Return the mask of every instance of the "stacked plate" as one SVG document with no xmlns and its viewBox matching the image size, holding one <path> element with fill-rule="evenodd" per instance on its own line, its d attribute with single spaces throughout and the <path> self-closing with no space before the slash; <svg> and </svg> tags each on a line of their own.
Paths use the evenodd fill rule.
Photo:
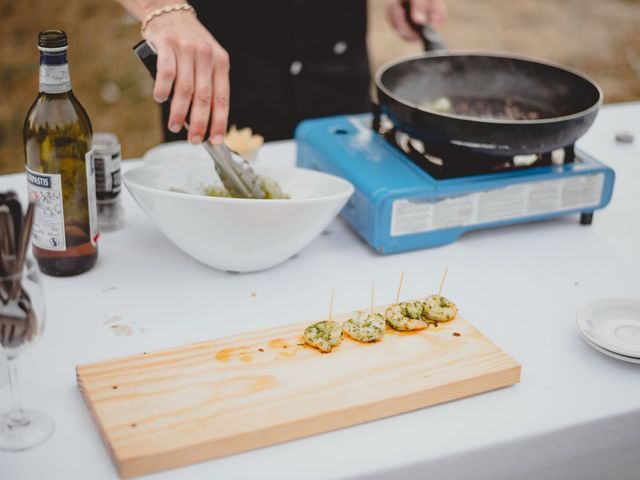
<svg viewBox="0 0 640 480">
<path fill-rule="evenodd" d="M 585 340 L 596 349 L 605 354 L 614 358 L 628 362 L 640 364 L 640 300 L 628 298 L 612 298 L 595 301 L 586 305 L 579 310 L 577 316 L 577 324 Z"/>
</svg>

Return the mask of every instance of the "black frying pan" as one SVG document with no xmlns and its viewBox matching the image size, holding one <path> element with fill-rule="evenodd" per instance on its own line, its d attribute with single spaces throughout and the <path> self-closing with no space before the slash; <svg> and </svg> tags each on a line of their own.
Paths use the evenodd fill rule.
<svg viewBox="0 0 640 480">
<path fill-rule="evenodd" d="M 429 144 L 458 146 L 483 154 L 511 156 L 521 154 L 544 153 L 573 144 L 592 125 L 602 101 L 601 88 L 585 75 L 562 66 L 521 56 L 472 52 L 449 52 L 439 50 L 395 61 L 383 66 L 376 74 L 376 86 L 380 108 L 399 129 Z M 433 42 L 433 38 L 426 38 L 422 29 L 417 29 L 426 47 Z"/>
</svg>

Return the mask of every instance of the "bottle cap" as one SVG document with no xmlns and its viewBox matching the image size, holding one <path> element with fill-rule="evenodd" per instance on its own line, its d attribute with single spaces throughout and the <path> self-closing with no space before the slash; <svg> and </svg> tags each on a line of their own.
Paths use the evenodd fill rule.
<svg viewBox="0 0 640 480">
<path fill-rule="evenodd" d="M 68 47 L 68 43 L 66 33 L 61 30 L 46 30 L 39 33 L 38 38 L 38 46 L 39 50 L 53 52 L 66 50 Z"/>
<path fill-rule="evenodd" d="M 95 132 L 93 135 L 93 147 L 97 152 L 106 153 L 112 154 L 120 151 L 120 144 L 116 135 L 112 133 L 104 132 Z"/>
</svg>

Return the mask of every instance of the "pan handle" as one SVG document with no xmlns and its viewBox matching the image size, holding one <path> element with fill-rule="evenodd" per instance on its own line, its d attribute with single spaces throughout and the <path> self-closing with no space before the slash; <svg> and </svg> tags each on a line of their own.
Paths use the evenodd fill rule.
<svg viewBox="0 0 640 480">
<path fill-rule="evenodd" d="M 411 16 L 411 4 L 409 0 L 406 0 L 401 3 L 405 13 L 405 17 L 408 23 L 412 28 L 421 38 L 425 51 L 445 50 L 446 48 L 443 38 L 438 32 L 429 25 L 420 25 L 414 22 Z"/>
</svg>

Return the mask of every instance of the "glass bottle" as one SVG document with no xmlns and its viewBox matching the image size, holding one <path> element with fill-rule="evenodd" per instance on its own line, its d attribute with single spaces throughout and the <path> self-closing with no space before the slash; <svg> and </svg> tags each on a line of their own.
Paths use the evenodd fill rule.
<svg viewBox="0 0 640 480">
<path fill-rule="evenodd" d="M 50 275 L 65 276 L 80 274 L 92 268 L 96 262 L 98 237 L 96 207 L 95 176 L 92 154 L 92 129 L 88 115 L 71 90 L 67 54 L 68 44 L 66 34 L 59 30 L 46 30 L 38 35 L 38 47 L 40 54 L 39 93 L 27 115 L 24 126 L 24 140 L 28 190 L 30 198 L 37 202 L 32 235 L 33 252 L 42 272 Z"/>
</svg>

